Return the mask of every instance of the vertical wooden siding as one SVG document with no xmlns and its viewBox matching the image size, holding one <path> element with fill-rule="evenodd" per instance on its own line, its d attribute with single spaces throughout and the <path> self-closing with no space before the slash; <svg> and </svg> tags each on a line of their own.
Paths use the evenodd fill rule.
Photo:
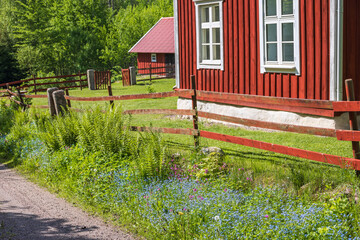
<svg viewBox="0 0 360 240">
<path fill-rule="evenodd" d="M 356 100 L 360 100 L 360 72 L 359 68 L 360 64 L 360 47 L 359 43 L 360 35 L 360 19 L 358 15 L 360 11 L 360 0 L 345 0 L 344 3 L 344 46 L 343 50 L 344 54 L 343 59 L 344 59 L 343 72 L 344 79 L 352 78 L 354 82 L 354 86 L 355 90 Z M 345 90 L 344 95 L 345 97 Z"/>
<path fill-rule="evenodd" d="M 138 67 L 139 69 L 144 68 L 149 68 L 150 65 L 150 63 L 152 68 L 161 67 L 165 67 L 165 54 L 161 53 L 158 53 L 157 56 L 157 62 L 151 62 L 151 53 L 138 53 L 138 57 L 137 59 L 138 63 Z M 139 70 L 138 73 L 141 74 L 149 74 L 149 71 L 147 70 Z M 156 70 L 152 70 L 153 75 L 157 71 L 158 72 L 163 72 L 166 70 L 164 69 L 158 69 L 155 71 Z"/>
<path fill-rule="evenodd" d="M 224 0 L 223 6 L 224 34 L 224 71 L 214 70 L 196 69 L 196 43 L 195 6 L 192 0 L 178 0 L 179 35 L 180 88 L 190 89 L 190 75 L 196 75 L 198 89 L 203 90 L 258 95 L 284 97 L 329 100 L 329 0 L 299 0 L 300 10 L 301 75 L 273 73 L 260 74 L 259 21 L 259 0 Z"/>
</svg>

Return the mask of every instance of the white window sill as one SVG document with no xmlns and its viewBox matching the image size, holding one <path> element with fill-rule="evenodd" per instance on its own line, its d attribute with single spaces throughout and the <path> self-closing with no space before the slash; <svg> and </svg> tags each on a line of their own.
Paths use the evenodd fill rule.
<svg viewBox="0 0 360 240">
<path fill-rule="evenodd" d="M 268 64 L 270 65 L 264 65 L 261 70 L 261 73 L 286 73 L 300 75 L 298 70 L 295 65 L 272 65 Z"/>
<path fill-rule="evenodd" d="M 221 64 L 208 64 L 200 63 L 199 65 L 198 63 L 197 69 L 218 69 L 223 70 L 223 68 Z"/>
</svg>

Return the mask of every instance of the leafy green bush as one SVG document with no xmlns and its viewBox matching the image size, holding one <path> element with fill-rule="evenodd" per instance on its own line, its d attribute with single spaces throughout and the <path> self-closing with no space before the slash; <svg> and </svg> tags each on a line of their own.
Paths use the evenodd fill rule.
<svg viewBox="0 0 360 240">
<path fill-rule="evenodd" d="M 10 130 L 13 124 L 14 112 L 14 110 L 13 109 L 6 106 L 5 101 L 0 100 L 0 136 L 6 135 Z"/>
</svg>

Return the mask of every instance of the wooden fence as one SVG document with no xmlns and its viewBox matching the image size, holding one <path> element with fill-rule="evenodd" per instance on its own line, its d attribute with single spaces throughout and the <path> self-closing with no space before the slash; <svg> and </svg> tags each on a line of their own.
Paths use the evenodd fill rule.
<svg viewBox="0 0 360 240">
<path fill-rule="evenodd" d="M 32 92 L 36 94 L 39 92 L 43 92 L 47 90 L 48 87 L 49 89 L 49 85 L 64 85 L 57 88 L 60 88 L 58 89 L 73 88 L 79 88 L 82 90 L 83 87 L 87 87 L 87 78 L 83 78 L 81 77 L 88 75 L 86 74 L 79 73 L 75 75 L 52 76 L 50 77 L 37 77 L 33 76 L 33 77 L 29 79 L 0 84 L 0 88 L 5 86 L 8 90 L 9 89 L 14 86 L 18 86 L 21 89 L 26 89 L 30 87 L 34 87 L 33 88 Z M 53 81 L 51 82 L 47 81 L 43 81 L 45 80 L 49 80 L 52 79 L 60 79 L 63 81 Z M 85 84 L 83 83 L 86 82 Z"/>
<path fill-rule="evenodd" d="M 278 153 L 311 160 L 340 166 L 346 168 L 352 168 L 359 172 L 360 168 L 359 151 L 360 131 L 358 131 L 355 112 L 360 112 L 360 102 L 353 101 L 353 91 L 351 79 L 346 81 L 346 88 L 348 95 L 348 101 L 339 102 L 307 100 L 253 96 L 234 94 L 207 92 L 195 90 L 195 77 L 192 75 L 192 90 L 181 90 L 170 92 L 130 95 L 112 96 L 110 87 L 109 96 L 95 97 L 78 97 L 66 95 L 69 106 L 71 106 L 70 101 L 110 101 L 111 105 L 115 101 L 121 100 L 142 99 L 148 99 L 172 97 L 192 98 L 192 110 L 170 109 L 142 109 L 125 111 L 124 114 L 167 114 L 192 116 L 193 120 L 193 128 L 189 129 L 146 127 L 142 127 L 132 126 L 130 129 L 134 131 L 155 131 L 163 133 L 189 135 L 194 137 L 194 141 L 195 147 L 199 146 L 199 141 L 200 137 L 222 141 L 265 150 Z M 306 150 L 239 137 L 206 131 L 200 130 L 198 123 L 198 117 L 200 117 L 232 123 L 255 127 L 306 134 L 331 137 L 335 137 L 339 140 L 346 141 L 351 141 L 353 145 L 353 158 L 349 158 Z M 279 110 L 289 109 L 293 112 L 304 113 L 310 114 L 316 116 L 334 116 L 341 113 L 349 112 L 350 130 L 340 130 L 299 126 L 287 124 L 273 123 L 220 115 L 197 110 L 197 100 L 204 100 L 214 102 L 230 102 L 235 105 L 242 106 L 254 106 L 266 109 Z M 9 95 L 36 98 L 46 98 L 46 95 L 28 95 L 17 93 L 13 93 L 8 90 Z M 72 109 L 76 111 L 82 111 L 78 109 Z"/>
<path fill-rule="evenodd" d="M 103 89 L 107 89 L 111 84 L 111 72 L 109 71 L 95 71 L 95 89 L 98 90 Z"/>
<path fill-rule="evenodd" d="M 137 80 L 137 82 L 146 81 L 150 81 L 158 79 L 174 78 L 175 76 L 175 65 L 168 65 L 160 67 L 153 67 L 151 66 L 153 65 L 149 64 L 149 68 L 138 68 L 137 71 L 137 76 L 148 76 L 148 78 L 145 78 Z"/>
<path fill-rule="evenodd" d="M 122 69 L 122 80 L 123 86 L 129 86 L 131 85 L 130 74 L 130 70 L 128 69 Z"/>
</svg>

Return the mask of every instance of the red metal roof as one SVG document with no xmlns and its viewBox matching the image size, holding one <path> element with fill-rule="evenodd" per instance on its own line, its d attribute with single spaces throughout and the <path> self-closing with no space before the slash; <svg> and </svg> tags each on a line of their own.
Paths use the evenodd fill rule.
<svg viewBox="0 0 360 240">
<path fill-rule="evenodd" d="M 166 18 L 161 18 L 142 38 L 128 51 L 134 53 L 175 53 L 174 24 L 174 17 L 168 17 Z"/>
</svg>

